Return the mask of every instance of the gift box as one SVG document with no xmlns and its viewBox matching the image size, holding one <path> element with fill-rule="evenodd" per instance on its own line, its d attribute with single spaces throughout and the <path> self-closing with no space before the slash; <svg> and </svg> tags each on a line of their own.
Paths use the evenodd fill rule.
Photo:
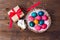
<svg viewBox="0 0 60 40">
<path fill-rule="evenodd" d="M 18 20 L 24 16 L 24 14 L 20 8 L 18 7 L 20 6 L 17 6 L 15 7 L 8 12 L 8 14 L 11 20 L 14 22 L 18 21 Z"/>
</svg>

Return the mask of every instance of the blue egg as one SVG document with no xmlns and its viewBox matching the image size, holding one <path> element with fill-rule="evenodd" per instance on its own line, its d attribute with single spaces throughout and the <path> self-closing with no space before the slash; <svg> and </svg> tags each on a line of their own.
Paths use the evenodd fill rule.
<svg viewBox="0 0 60 40">
<path fill-rule="evenodd" d="M 43 11 L 39 11 L 38 14 L 39 16 L 43 16 L 44 14 L 44 12 Z"/>
<path fill-rule="evenodd" d="M 34 25 L 34 22 L 29 22 L 29 26 L 34 27 L 35 23 Z"/>
<path fill-rule="evenodd" d="M 36 17 L 37 15 L 36 11 L 35 13 L 34 11 L 31 15 L 32 17 Z"/>
<path fill-rule="evenodd" d="M 44 24 L 44 20 L 40 20 L 39 23 L 40 25 Z"/>
</svg>

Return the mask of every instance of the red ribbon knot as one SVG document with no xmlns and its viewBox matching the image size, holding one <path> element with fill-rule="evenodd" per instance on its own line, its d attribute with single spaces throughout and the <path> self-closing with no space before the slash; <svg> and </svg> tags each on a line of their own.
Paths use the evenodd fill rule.
<svg viewBox="0 0 60 40">
<path fill-rule="evenodd" d="M 10 26 L 9 24 L 10 28 L 12 28 L 12 24 L 13 22 L 12 17 L 16 14 L 20 20 L 20 15 L 22 14 L 21 11 L 22 13 L 21 9 L 18 9 L 16 13 L 14 9 L 11 10 L 14 12 L 10 12 L 10 16 L 9 14 L 10 20 Z"/>
</svg>

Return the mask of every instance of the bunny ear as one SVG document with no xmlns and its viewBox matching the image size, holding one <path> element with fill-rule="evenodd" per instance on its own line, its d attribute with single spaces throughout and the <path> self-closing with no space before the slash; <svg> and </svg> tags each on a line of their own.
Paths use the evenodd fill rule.
<svg viewBox="0 0 60 40">
<path fill-rule="evenodd" d="M 17 24 L 22 30 L 26 29 L 26 24 L 24 20 L 22 19 L 20 19 L 17 23 Z"/>
</svg>

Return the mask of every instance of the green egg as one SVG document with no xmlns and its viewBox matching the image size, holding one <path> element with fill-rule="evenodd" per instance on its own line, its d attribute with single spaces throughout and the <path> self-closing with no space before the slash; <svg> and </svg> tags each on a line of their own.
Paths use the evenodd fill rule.
<svg viewBox="0 0 60 40">
<path fill-rule="evenodd" d="M 34 17 L 38 16 L 37 15 L 37 13 L 36 12 L 32 12 L 31 16 Z"/>
<path fill-rule="evenodd" d="M 34 22 L 30 21 L 32 22 L 29 22 L 29 26 L 34 27 L 35 23 L 34 25 Z"/>
<path fill-rule="evenodd" d="M 44 20 L 40 20 L 39 23 L 40 25 L 44 24 Z"/>
<path fill-rule="evenodd" d="M 44 12 L 43 11 L 39 11 L 38 14 L 39 16 L 43 16 L 44 14 Z"/>
</svg>

